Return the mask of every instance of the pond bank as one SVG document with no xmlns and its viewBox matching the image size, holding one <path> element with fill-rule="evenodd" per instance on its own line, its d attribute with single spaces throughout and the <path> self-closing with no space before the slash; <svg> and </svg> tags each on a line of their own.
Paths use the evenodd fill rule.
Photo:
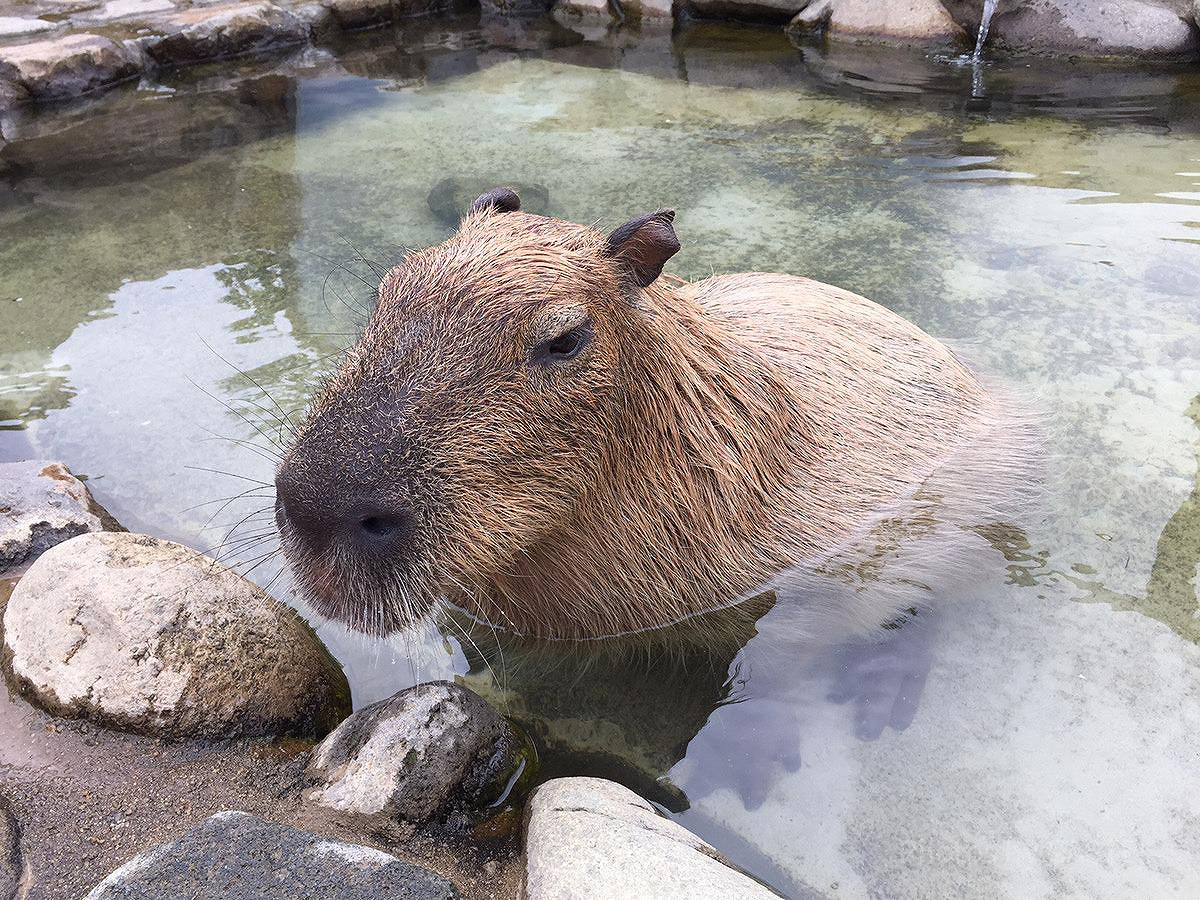
<svg viewBox="0 0 1200 900">
<path fill-rule="evenodd" d="M 12 15 L 0 16 L 0 110 L 26 103 L 60 100 L 202 62 L 274 53 L 291 48 L 328 43 L 342 32 L 376 28 L 415 16 L 446 16 L 474 4 L 443 0 L 246 0 L 107 0 L 30 0 L 13 4 Z M 725 19 L 781 26 L 799 43 L 826 40 L 926 46 L 961 51 L 970 49 L 981 20 L 982 4 L 964 0 L 912 0 L 900 9 L 881 0 L 583 0 L 535 0 L 523 4 L 481 0 L 482 15 L 501 21 L 552 12 L 560 23 L 592 40 L 629 23 L 641 29 L 666 30 L 690 19 Z M 1147 59 L 1200 60 L 1196 5 L 1189 0 L 1105 3 L 1102 10 L 1076 0 L 1039 0 L 1010 7 L 1001 3 L 988 31 L 993 45 L 1014 53 Z"/>
<path fill-rule="evenodd" d="M 62 463 L 31 460 L 0 465 L 0 544 L 15 567 L 0 570 L 1 662 L 9 688 L 0 696 L 0 900 L 81 896 L 94 900 L 179 896 L 249 898 L 278 896 L 442 900 L 524 897 L 533 900 L 597 894 L 592 881 L 601 879 L 603 896 L 772 897 L 776 895 L 629 789 L 603 779 L 559 778 L 536 788 L 538 750 L 524 733 L 470 690 L 448 681 L 419 684 L 351 713 L 350 690 L 341 668 L 300 615 L 214 559 L 173 543 L 125 531 L 98 504 Z"/>
</svg>

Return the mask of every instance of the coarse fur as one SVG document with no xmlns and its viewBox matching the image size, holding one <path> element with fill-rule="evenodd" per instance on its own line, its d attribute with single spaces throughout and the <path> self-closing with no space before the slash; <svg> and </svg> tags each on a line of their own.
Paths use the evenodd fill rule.
<svg viewBox="0 0 1200 900">
<path fill-rule="evenodd" d="M 928 520 L 932 485 L 965 456 L 985 483 L 1009 475 L 1015 439 L 995 461 L 980 446 L 1005 444 L 1004 430 L 1017 422 L 949 349 L 906 320 L 855 294 L 804 278 L 764 273 L 722 275 L 692 284 L 663 275 L 642 286 L 637 226 L 617 248 L 594 228 L 480 203 L 445 243 L 411 254 L 384 277 L 372 321 L 316 402 L 278 474 L 280 535 L 301 587 L 318 612 L 372 633 L 390 633 L 447 601 L 488 623 L 537 638 L 592 638 L 660 628 L 730 604 L 794 572 L 850 565 L 847 547 L 879 544 L 880 528 Z M 288 514 L 298 508 L 353 511 L 362 501 L 412 517 L 403 552 L 380 557 L 336 536 L 303 539 Z M 573 328 L 588 339 L 578 356 L 549 364 L 536 358 L 537 348 Z M 660 241 L 671 220 L 659 217 L 647 242 Z"/>
</svg>

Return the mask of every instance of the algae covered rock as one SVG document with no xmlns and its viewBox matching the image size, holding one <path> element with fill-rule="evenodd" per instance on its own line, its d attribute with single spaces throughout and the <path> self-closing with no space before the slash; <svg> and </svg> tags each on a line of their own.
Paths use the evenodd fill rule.
<svg viewBox="0 0 1200 900">
<path fill-rule="evenodd" d="M 459 896 L 452 884 L 443 877 L 371 847 L 323 838 L 294 828 L 267 822 L 242 812 L 228 811 L 216 814 L 175 840 L 143 852 L 109 875 L 87 894 L 85 900 L 156 900 L 163 898 L 194 898 L 198 900 L 258 900 L 265 898 L 364 900 L 455 900 Z"/>
<path fill-rule="evenodd" d="M 179 544 L 131 533 L 87 533 L 60 544 L 43 554 L 17 584 L 4 615 L 4 664 L 11 681 L 29 700 L 56 714 L 84 718 L 119 729 L 171 738 L 289 735 L 319 739 L 350 711 L 350 691 L 343 672 L 305 622 L 292 610 L 228 568 Z"/>
<path fill-rule="evenodd" d="M 506 788 L 511 788 L 531 762 L 531 751 L 524 739 L 477 694 L 450 682 L 430 682 L 413 687 L 359 710 L 346 720 L 313 751 L 308 773 L 316 785 L 308 795 L 309 800 L 348 815 L 378 834 L 403 837 L 435 816 L 472 819 L 471 813 L 489 806 L 499 807 Z"/>
</svg>

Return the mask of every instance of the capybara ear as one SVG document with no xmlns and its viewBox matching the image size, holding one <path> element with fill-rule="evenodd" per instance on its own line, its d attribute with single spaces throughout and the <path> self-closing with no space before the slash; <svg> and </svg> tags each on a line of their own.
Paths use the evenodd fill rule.
<svg viewBox="0 0 1200 900">
<path fill-rule="evenodd" d="M 606 254 L 625 263 L 639 287 L 647 287 L 660 275 L 666 261 L 681 248 L 672 225 L 675 214 L 674 210 L 664 209 L 631 220 L 613 231 L 608 237 Z"/>
<path fill-rule="evenodd" d="M 478 197 L 471 206 L 470 213 L 479 212 L 490 207 L 500 213 L 514 212 L 520 210 L 520 198 L 511 188 L 499 187 L 491 190 Z"/>
</svg>

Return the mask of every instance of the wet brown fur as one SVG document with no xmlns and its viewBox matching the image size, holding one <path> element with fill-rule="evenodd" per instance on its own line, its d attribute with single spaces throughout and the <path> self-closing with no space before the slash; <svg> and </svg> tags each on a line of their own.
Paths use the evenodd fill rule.
<svg viewBox="0 0 1200 900">
<path fill-rule="evenodd" d="M 446 243 L 412 254 L 384 278 L 373 320 L 315 405 L 287 465 L 320 468 L 314 457 L 336 455 L 345 476 L 413 506 L 420 520 L 418 546 L 404 563 L 373 567 L 334 546 L 318 557 L 282 535 L 300 580 L 319 610 L 368 631 L 387 632 L 446 600 L 495 625 L 542 638 L 591 638 L 660 627 L 732 602 L 791 567 L 832 557 L 869 524 L 873 513 L 913 494 L 956 452 L 996 426 L 997 408 L 975 376 L 942 344 L 886 309 L 849 292 L 800 277 L 760 273 L 719 276 L 691 284 L 666 276 L 640 289 L 597 230 L 535 215 L 486 209 L 470 214 Z M 528 349 L 585 315 L 594 321 L 594 339 L 577 359 L 552 368 L 529 364 Z"/>
</svg>

